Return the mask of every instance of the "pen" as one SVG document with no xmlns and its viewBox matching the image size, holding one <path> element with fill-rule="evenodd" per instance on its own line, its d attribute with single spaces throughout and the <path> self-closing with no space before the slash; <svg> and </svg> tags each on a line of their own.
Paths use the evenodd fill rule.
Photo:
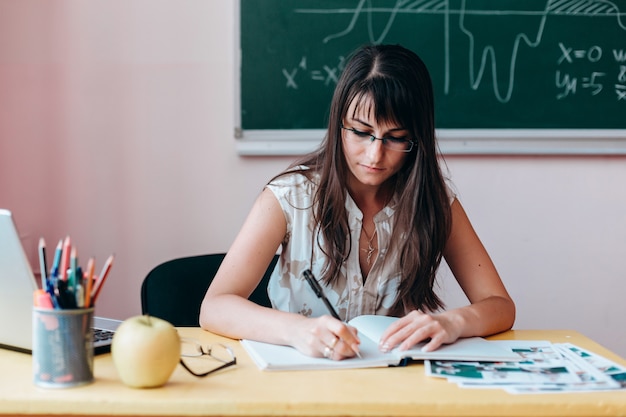
<svg viewBox="0 0 626 417">
<path fill-rule="evenodd" d="M 308 269 L 303 272 L 304 277 L 311 287 L 318 298 L 320 298 L 324 303 L 332 316 L 340 321 L 341 319 L 324 294 L 322 289 L 318 282 L 310 270 Z"/>
<path fill-rule="evenodd" d="M 39 253 L 40 268 L 41 282 L 41 288 L 45 291 L 47 287 L 46 280 L 47 282 L 47 271 L 46 248 L 45 240 L 42 236 L 39 241 L 39 247 L 38 245 Z"/>
<path fill-rule="evenodd" d="M 323 292 L 321 287 L 313 274 L 309 268 L 303 272 L 304 277 L 311 287 L 318 298 L 322 299 L 322 300 L 333 317 L 341 321 L 341 319 Z M 357 356 L 357 357 L 361 358 L 360 352 L 356 350 L 354 352 Z"/>
<path fill-rule="evenodd" d="M 77 308 L 76 300 L 74 294 L 69 290 L 68 286 L 68 282 L 60 279 L 57 279 L 55 283 L 55 290 L 56 304 L 62 309 L 73 309 Z"/>
<path fill-rule="evenodd" d="M 77 266 L 75 275 L 74 273 L 75 281 L 74 294 L 78 308 L 83 308 L 85 303 L 85 299 L 83 281 L 83 275 L 81 267 Z"/>
<path fill-rule="evenodd" d="M 71 248 L 70 262 L 68 282 L 69 282 L 68 287 L 73 291 L 75 291 L 77 283 L 77 274 L 78 262 L 77 251 L 75 247 Z"/>
</svg>

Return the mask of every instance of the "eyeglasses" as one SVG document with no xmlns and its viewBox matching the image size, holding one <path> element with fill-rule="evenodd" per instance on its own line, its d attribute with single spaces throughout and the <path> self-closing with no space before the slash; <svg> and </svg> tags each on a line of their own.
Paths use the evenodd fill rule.
<svg viewBox="0 0 626 417">
<path fill-rule="evenodd" d="M 348 137 L 352 140 L 359 143 L 365 144 L 374 142 L 376 140 L 380 140 L 384 148 L 394 151 L 405 152 L 409 152 L 413 149 L 414 141 L 401 137 L 403 138 L 388 137 L 379 138 L 369 133 L 358 130 L 352 127 L 345 127 L 342 123 L 340 128 L 349 132 Z"/>
<path fill-rule="evenodd" d="M 197 377 L 203 377 L 236 364 L 236 357 L 233 350 L 229 346 L 222 344 L 218 344 L 211 346 L 204 347 L 197 341 L 193 339 L 181 338 L 181 356 L 180 363 L 188 372 Z M 207 363 L 211 362 L 204 360 L 204 356 L 208 356 L 222 364 L 209 370 L 206 370 Z M 202 368 L 202 371 L 195 371 L 191 369 L 192 367 L 197 370 Z M 187 358 L 186 362 L 183 358 Z"/>
</svg>

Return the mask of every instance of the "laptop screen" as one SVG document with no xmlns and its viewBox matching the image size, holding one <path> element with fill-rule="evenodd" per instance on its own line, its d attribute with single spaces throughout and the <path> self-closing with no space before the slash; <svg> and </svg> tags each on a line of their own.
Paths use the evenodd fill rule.
<svg viewBox="0 0 626 417">
<path fill-rule="evenodd" d="M 19 350 L 30 351 L 32 342 L 32 317 L 33 293 L 37 286 L 36 281 L 29 262 L 23 249 L 16 226 L 10 211 L 0 208 L 0 345 Z"/>
</svg>

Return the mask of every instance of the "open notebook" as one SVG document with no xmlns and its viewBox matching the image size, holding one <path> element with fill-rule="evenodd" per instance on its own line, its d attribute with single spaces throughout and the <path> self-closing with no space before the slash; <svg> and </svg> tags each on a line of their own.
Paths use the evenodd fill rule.
<svg viewBox="0 0 626 417">
<path fill-rule="evenodd" d="M 385 330 L 396 318 L 387 316 L 363 315 L 352 319 L 347 323 L 358 329 L 361 342 L 360 347 L 360 358 L 356 357 L 340 361 L 307 356 L 291 347 L 270 344 L 244 339 L 241 343 L 258 367 L 263 370 L 308 370 L 360 368 L 395 366 L 405 364 L 407 360 L 453 360 L 457 361 L 516 362 L 522 359 L 520 355 L 498 344 L 479 337 L 460 339 L 452 344 L 444 345 L 434 351 L 422 353 L 421 348 L 426 343 L 421 343 L 406 351 L 393 350 L 387 353 L 382 353 L 378 348 L 378 341 Z"/>
<path fill-rule="evenodd" d="M 10 211 L 5 209 L 0 209 L 0 347 L 30 353 L 32 349 L 32 320 L 33 292 L 38 286 L 20 240 L 14 220 Z M 94 317 L 94 346 L 96 354 L 110 351 L 113 333 L 122 321 L 100 317 Z"/>
</svg>

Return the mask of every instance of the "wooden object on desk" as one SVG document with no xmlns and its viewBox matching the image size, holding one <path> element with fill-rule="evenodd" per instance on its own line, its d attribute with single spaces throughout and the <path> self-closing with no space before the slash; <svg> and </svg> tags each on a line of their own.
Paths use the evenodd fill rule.
<svg viewBox="0 0 626 417">
<path fill-rule="evenodd" d="M 623 390 L 606 392 L 514 395 L 498 389 L 463 389 L 442 379 L 427 377 L 422 364 L 412 364 L 406 367 L 344 370 L 268 372 L 260 371 L 245 352 L 239 342 L 214 335 L 197 328 L 179 328 L 181 336 L 196 338 L 204 344 L 227 343 L 236 351 L 238 364 L 233 367 L 201 379 L 192 376 L 179 366 L 164 387 L 153 389 L 133 389 L 121 384 L 109 354 L 96 356 L 94 369 L 95 383 L 81 387 L 58 390 L 47 390 L 33 386 L 31 355 L 0 349 L 0 415 L 144 415 L 157 416 L 184 415 L 261 416 L 268 415 L 315 416 L 477 416 L 626 416 L 626 394 Z M 626 361 L 584 336 L 574 331 L 519 331 L 505 332 L 490 339 L 547 340 L 557 343 L 570 342 L 626 366 Z"/>
</svg>

